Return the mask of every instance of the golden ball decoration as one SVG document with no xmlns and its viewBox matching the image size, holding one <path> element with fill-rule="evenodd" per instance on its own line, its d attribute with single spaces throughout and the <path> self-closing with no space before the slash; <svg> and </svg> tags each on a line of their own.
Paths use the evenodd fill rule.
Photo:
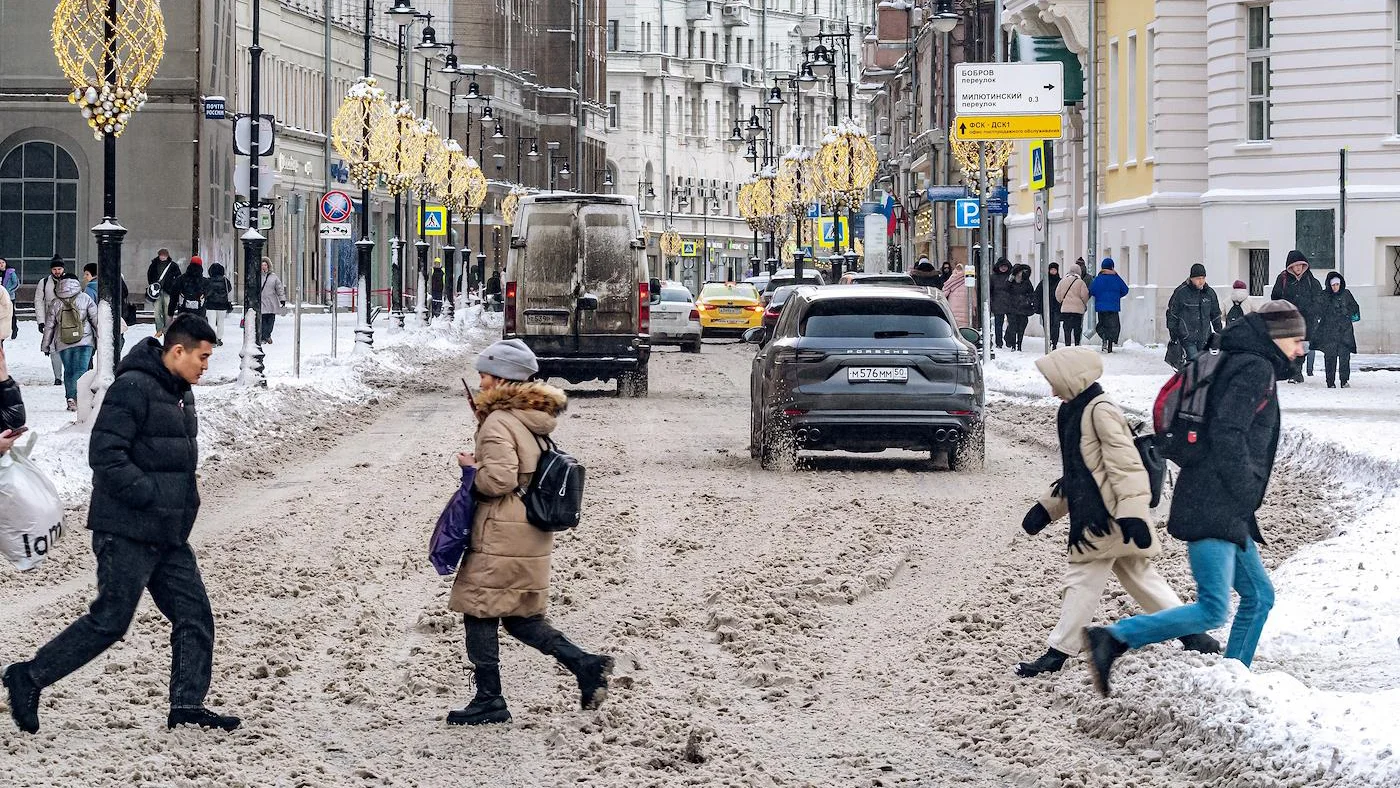
<svg viewBox="0 0 1400 788">
<path fill-rule="evenodd" d="M 501 205 L 501 214 L 503 222 L 510 225 L 513 225 L 518 210 L 520 197 L 522 196 L 519 190 L 513 190 L 503 198 Z"/>
<path fill-rule="evenodd" d="M 812 151 L 804 147 L 794 146 L 783 158 L 777 172 L 778 199 L 787 209 L 787 213 L 795 217 L 802 217 L 806 215 L 810 206 L 819 201 L 820 197 L 818 189 L 815 161 L 815 157 Z"/>
<path fill-rule="evenodd" d="M 679 234 L 673 229 L 668 228 L 662 235 L 659 242 L 659 246 L 662 253 L 668 256 L 675 256 L 680 254 L 683 248 L 683 243 Z"/>
<path fill-rule="evenodd" d="M 371 157 L 380 167 L 386 181 L 386 187 L 391 194 L 400 195 L 412 186 L 423 172 L 424 144 L 425 138 L 415 132 L 420 123 L 408 102 L 398 101 L 391 104 L 388 112 L 373 130 L 371 140 Z"/>
<path fill-rule="evenodd" d="M 386 92 L 377 86 L 377 80 L 372 77 L 359 79 L 348 91 L 332 122 L 332 144 L 339 155 L 348 163 L 352 180 L 363 189 L 375 188 L 382 169 L 371 155 L 372 134 L 375 127 L 382 122 L 390 111 Z"/>
<path fill-rule="evenodd" d="M 955 160 L 961 169 L 965 182 L 975 195 L 980 189 L 979 164 L 979 142 L 974 140 L 964 140 L 957 136 L 956 129 L 951 129 L 949 136 L 950 146 Z M 990 181 L 996 181 L 1015 149 L 1010 141 L 999 140 L 981 142 L 984 158 Z"/>
<path fill-rule="evenodd" d="M 98 141 L 106 134 L 121 135 L 135 112 L 142 108 L 147 100 L 146 88 L 154 77 L 163 58 L 167 34 L 159 0 L 110 0 L 106 2 L 91 0 L 60 0 L 55 10 L 51 31 L 53 49 L 61 70 L 74 89 L 68 96 L 69 103 L 77 105 Z"/>
<path fill-rule="evenodd" d="M 467 157 L 467 206 L 469 210 L 474 211 L 479 210 L 485 202 L 488 194 L 488 180 L 474 158 Z"/>
<path fill-rule="evenodd" d="M 879 166 L 878 155 L 867 133 L 852 122 L 848 121 L 837 126 L 829 128 L 817 153 L 817 160 L 822 180 L 823 200 L 835 204 L 848 206 L 858 202 L 873 181 Z"/>
</svg>

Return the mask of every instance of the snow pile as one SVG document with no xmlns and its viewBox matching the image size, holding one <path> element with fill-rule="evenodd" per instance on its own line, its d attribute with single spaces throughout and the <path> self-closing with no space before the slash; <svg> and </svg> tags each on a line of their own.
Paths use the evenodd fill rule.
<svg viewBox="0 0 1400 788">
<path fill-rule="evenodd" d="M 1340 507 L 1325 538 L 1305 546 L 1271 572 L 1278 595 L 1251 673 L 1232 660 L 1185 657 L 1178 651 L 1150 649 L 1115 672 L 1115 697 L 1103 705 L 1080 697 L 1062 698 L 1082 712 L 1080 726 L 1094 734 L 1133 745 L 1202 772 L 1235 779 L 1231 784 L 1261 785 L 1286 772 L 1309 784 L 1400 784 L 1400 720 L 1393 712 L 1400 704 L 1400 507 L 1400 419 L 1374 417 L 1400 410 L 1400 373 L 1368 372 L 1353 376 L 1349 390 L 1325 389 L 1320 375 L 1299 386 L 1279 386 L 1285 431 L 1279 461 L 1316 483 L 1312 489 L 1271 489 L 1270 498 L 1295 496 L 1327 498 L 1326 506 Z M 1171 371 L 1162 360 L 1162 349 L 1131 345 L 1105 359 L 1104 389 L 1128 409 L 1145 415 Z M 1002 352 L 986 370 L 989 387 L 1004 397 L 1057 405 L 1032 362 L 1039 354 Z M 1265 538 L 1270 536 L 1270 521 L 1261 517 Z"/>
<path fill-rule="evenodd" d="M 415 377 L 426 367 L 461 355 L 465 347 L 482 344 L 500 328 L 500 317 L 475 307 L 462 310 L 452 323 L 441 317 L 429 326 L 394 328 L 391 318 L 382 319 L 376 327 L 374 353 L 361 353 L 355 346 L 353 315 L 341 315 L 336 324 L 337 357 L 331 357 L 331 315 L 303 316 L 300 378 L 293 374 L 293 332 L 290 318 L 278 321 L 273 344 L 265 346 L 267 388 L 254 390 L 236 385 L 240 367 L 237 324 L 228 327 L 225 346 L 218 348 L 195 395 L 200 417 L 201 461 L 216 461 L 296 437 L 343 412 L 349 419 L 358 408 L 376 403 L 387 389 L 415 386 Z M 39 350 L 37 331 L 22 323 L 20 338 L 5 344 L 9 370 L 22 387 L 31 429 L 39 434 L 35 462 L 51 476 L 68 506 L 82 504 L 91 488 L 91 472 L 87 462 L 88 428 L 73 423 L 73 414 L 66 412 L 62 387 L 52 386 L 50 362 Z M 133 326 L 126 336 L 127 348 L 153 334 L 152 325 Z"/>
</svg>

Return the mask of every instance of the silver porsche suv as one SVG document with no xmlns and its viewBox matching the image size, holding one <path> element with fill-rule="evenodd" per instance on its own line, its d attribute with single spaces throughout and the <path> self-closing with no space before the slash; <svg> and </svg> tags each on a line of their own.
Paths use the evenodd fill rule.
<svg viewBox="0 0 1400 788">
<path fill-rule="evenodd" d="M 976 331 L 960 332 L 948 303 L 937 290 L 842 285 L 800 288 L 789 297 L 773 330 L 753 329 L 744 339 L 760 346 L 753 361 L 751 380 L 751 452 L 767 469 L 791 463 L 799 450 L 877 452 L 892 448 L 928 452 L 931 460 L 946 458 L 951 469 L 981 468 L 984 454 L 983 376 L 975 345 Z"/>
</svg>

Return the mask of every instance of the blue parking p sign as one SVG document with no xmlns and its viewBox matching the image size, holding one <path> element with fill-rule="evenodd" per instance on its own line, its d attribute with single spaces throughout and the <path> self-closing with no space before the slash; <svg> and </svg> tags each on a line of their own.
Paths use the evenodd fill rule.
<svg viewBox="0 0 1400 788">
<path fill-rule="evenodd" d="M 980 209 L 977 199 L 964 198 L 956 201 L 955 207 L 956 229 L 974 229 L 980 227 Z"/>
</svg>

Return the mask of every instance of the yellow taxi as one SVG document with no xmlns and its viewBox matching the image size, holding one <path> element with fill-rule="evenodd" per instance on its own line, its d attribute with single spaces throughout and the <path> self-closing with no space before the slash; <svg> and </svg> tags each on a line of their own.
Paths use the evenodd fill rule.
<svg viewBox="0 0 1400 788">
<path fill-rule="evenodd" d="M 741 336 L 746 330 L 761 326 L 763 310 L 758 291 L 751 283 L 721 283 L 713 282 L 704 285 L 695 303 L 700 315 L 702 337 L 721 336 Z"/>
</svg>

